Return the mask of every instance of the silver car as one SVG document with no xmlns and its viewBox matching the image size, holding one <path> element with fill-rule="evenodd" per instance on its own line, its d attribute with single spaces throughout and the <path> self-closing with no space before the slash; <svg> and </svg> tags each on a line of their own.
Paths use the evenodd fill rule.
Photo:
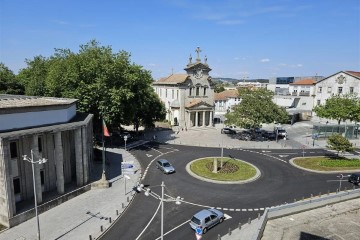
<svg viewBox="0 0 360 240">
<path fill-rule="evenodd" d="M 170 164 L 168 160 L 164 159 L 161 159 L 156 162 L 156 167 L 162 171 L 166 174 L 174 173 L 175 172 L 175 168 Z"/>
<path fill-rule="evenodd" d="M 197 213 L 191 218 L 190 223 L 191 228 L 195 230 L 195 229 L 199 227 L 202 229 L 202 233 L 204 234 L 208 231 L 207 230 L 218 224 L 223 222 L 225 218 L 223 213 L 221 211 L 211 208 L 213 209 L 204 209 Z"/>
</svg>

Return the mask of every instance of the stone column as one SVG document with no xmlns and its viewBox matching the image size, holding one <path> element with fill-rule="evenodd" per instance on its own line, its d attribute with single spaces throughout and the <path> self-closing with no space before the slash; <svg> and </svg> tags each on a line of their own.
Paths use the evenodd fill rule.
<svg viewBox="0 0 360 240">
<path fill-rule="evenodd" d="M 87 132 L 87 128 L 85 125 L 82 129 L 82 146 L 83 150 L 82 151 L 83 155 L 83 159 L 84 177 L 84 184 L 88 183 L 89 179 L 89 167 L 88 150 L 88 145 Z"/>
<path fill-rule="evenodd" d="M 62 141 L 61 132 L 56 132 L 54 136 L 55 144 L 55 153 L 56 173 L 56 177 L 57 191 L 59 194 L 63 194 L 65 192 L 64 187 L 64 165 L 63 150 Z"/>
<path fill-rule="evenodd" d="M 198 111 L 196 111 L 195 114 L 195 127 L 198 127 Z"/>
<path fill-rule="evenodd" d="M 40 173 L 41 165 L 37 163 L 33 163 L 34 167 L 35 182 L 36 192 L 37 202 L 38 204 L 42 203 L 42 194 L 41 175 Z M 33 152 L 33 161 L 38 161 L 39 159 L 38 137 L 38 136 L 36 134 L 32 136 L 32 141 L 31 148 Z"/>
<path fill-rule="evenodd" d="M 74 137 L 75 147 L 76 167 L 76 176 L 77 186 L 83 186 L 84 182 L 83 166 L 82 151 L 82 143 L 81 128 L 77 128 L 75 131 Z"/>
<path fill-rule="evenodd" d="M 192 126 L 191 116 L 191 112 L 189 110 L 188 115 L 188 128 L 191 128 Z"/>
<path fill-rule="evenodd" d="M 210 112 L 209 122 L 209 126 L 213 127 L 211 126 L 213 126 L 213 115 L 212 117 L 213 112 L 211 110 Z"/>
<path fill-rule="evenodd" d="M 203 111 L 202 114 L 202 127 L 205 127 L 205 117 L 206 113 L 205 115 L 206 111 Z"/>
</svg>

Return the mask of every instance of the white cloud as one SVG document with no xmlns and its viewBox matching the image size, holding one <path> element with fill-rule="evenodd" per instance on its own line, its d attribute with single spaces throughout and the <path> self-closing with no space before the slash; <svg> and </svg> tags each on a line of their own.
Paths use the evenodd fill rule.
<svg viewBox="0 0 360 240">
<path fill-rule="evenodd" d="M 260 62 L 265 63 L 266 62 L 270 62 L 270 59 L 266 58 L 262 59 L 261 58 Z"/>
<path fill-rule="evenodd" d="M 303 67 L 303 65 L 301 64 L 297 64 L 297 67 Z"/>
</svg>

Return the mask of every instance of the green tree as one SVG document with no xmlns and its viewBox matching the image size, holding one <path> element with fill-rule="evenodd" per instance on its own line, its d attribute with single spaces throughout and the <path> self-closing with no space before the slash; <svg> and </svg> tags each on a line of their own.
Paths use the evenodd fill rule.
<svg viewBox="0 0 360 240">
<path fill-rule="evenodd" d="M 225 115 L 226 119 L 225 124 L 233 124 L 245 128 L 250 128 L 261 127 L 261 124 L 266 123 L 274 123 L 272 122 L 285 123 L 288 119 L 288 115 L 285 109 L 276 105 L 272 100 L 273 96 L 273 92 L 270 91 L 263 88 L 250 89 L 248 88 L 242 88 L 238 90 L 241 101 L 239 105 L 234 106 L 233 111 Z"/>
<path fill-rule="evenodd" d="M 44 96 L 45 94 L 45 82 L 47 75 L 49 62 L 48 59 L 42 56 L 37 56 L 33 58 L 35 59 L 26 59 L 25 61 L 27 64 L 27 68 L 21 69 L 18 75 L 17 74 L 17 78 L 25 87 L 25 93 L 26 95 L 37 96 Z"/>
<path fill-rule="evenodd" d="M 224 84 L 216 84 L 214 90 L 215 93 L 217 93 L 225 91 L 225 89 L 223 85 Z"/>
<path fill-rule="evenodd" d="M 153 121 L 162 120 L 165 116 L 163 113 L 164 106 L 154 92 L 151 86 L 152 80 L 150 72 L 144 69 L 140 66 L 131 62 L 129 53 L 122 51 L 114 53 L 110 46 L 101 46 L 97 41 L 93 40 L 80 46 L 79 52 L 75 53 L 68 49 L 55 49 L 55 54 L 46 59 L 39 56 L 30 61 L 26 61 L 29 67 L 21 71 L 21 77 L 26 84 L 26 93 L 34 93 L 34 95 L 71 98 L 79 99 L 77 106 L 78 111 L 90 113 L 94 114 L 94 128 L 96 132 L 101 132 L 101 119 L 104 119 L 109 127 L 113 128 L 117 128 L 121 125 L 127 125 L 134 124 L 137 130 L 140 125 L 152 126 Z M 147 105 L 149 101 L 153 105 Z"/>
<path fill-rule="evenodd" d="M 316 106 L 313 110 L 317 116 L 324 118 L 337 120 L 337 121 L 340 126 L 341 121 L 345 121 L 347 120 L 359 122 L 360 120 L 360 105 L 359 100 L 356 96 L 352 94 L 351 95 L 334 95 L 330 98 L 326 100 L 325 104 Z"/>
<path fill-rule="evenodd" d="M 7 67 L 2 63 L 0 63 L 0 93 L 7 94 L 11 94 L 20 95 L 24 94 L 24 88 L 22 84 L 18 82 L 14 73 Z"/>
<path fill-rule="evenodd" d="M 348 139 L 339 134 L 334 134 L 330 136 L 327 141 L 327 148 L 337 151 L 337 156 L 339 156 L 339 152 L 340 152 L 352 151 L 353 149 L 352 143 L 350 143 Z"/>
</svg>

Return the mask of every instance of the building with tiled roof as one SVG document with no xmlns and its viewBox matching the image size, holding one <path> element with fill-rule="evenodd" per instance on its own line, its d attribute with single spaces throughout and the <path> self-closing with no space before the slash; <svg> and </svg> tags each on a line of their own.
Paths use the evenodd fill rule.
<svg viewBox="0 0 360 240">
<path fill-rule="evenodd" d="M 233 90 L 227 90 L 217 93 L 215 93 L 214 102 L 215 100 L 215 121 L 216 123 L 223 122 L 225 119 L 224 115 L 228 112 L 231 111 L 234 106 L 239 104 L 241 100 L 239 97 L 239 93 L 237 89 Z"/>
<path fill-rule="evenodd" d="M 192 62 L 192 58 L 190 54 L 189 62 L 185 68 L 186 74 L 171 74 L 170 76 L 164 77 L 153 83 L 154 90 L 165 105 L 166 111 L 167 112 L 166 119 L 173 125 L 178 125 L 183 129 L 195 127 L 213 126 L 214 110 L 214 86 L 209 75 L 210 69 L 207 63 L 206 55 L 203 63 L 199 56 L 201 51 L 199 47 L 196 49 L 197 57 L 194 63 Z"/>
<path fill-rule="evenodd" d="M 92 156 L 92 146 L 93 136 L 92 124 L 93 114 L 76 113 L 76 99 L 72 99 L 26 96 L 0 94 L 0 196 L 1 200 L 0 209 L 0 224 L 10 227 L 34 217 L 35 213 L 31 209 L 26 212 L 21 208 L 23 202 L 34 198 L 34 185 L 35 183 L 37 204 L 43 204 L 39 211 L 43 211 L 66 200 L 62 196 L 73 189 L 71 185 L 83 186 L 88 184 L 89 180 Z M 42 200 L 47 196 L 57 196 L 57 203 L 46 204 Z M 38 164 L 25 161 L 24 156 L 35 162 L 41 159 L 47 159 L 46 163 Z M 34 170 L 34 182 L 32 176 Z"/>
</svg>

